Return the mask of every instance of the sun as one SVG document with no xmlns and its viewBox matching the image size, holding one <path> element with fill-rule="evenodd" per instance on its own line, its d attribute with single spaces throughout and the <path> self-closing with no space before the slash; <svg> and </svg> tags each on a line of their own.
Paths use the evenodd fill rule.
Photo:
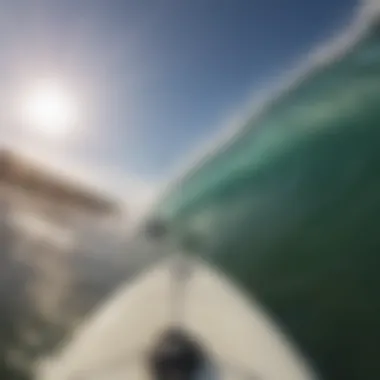
<svg viewBox="0 0 380 380">
<path fill-rule="evenodd" d="M 55 81 L 43 81 L 35 84 L 28 89 L 25 94 L 22 107 L 22 115 L 24 123 L 34 129 L 47 134 L 60 135 L 66 133 L 73 128 L 77 121 L 77 109 L 75 100 L 72 94 L 61 84 Z"/>
</svg>

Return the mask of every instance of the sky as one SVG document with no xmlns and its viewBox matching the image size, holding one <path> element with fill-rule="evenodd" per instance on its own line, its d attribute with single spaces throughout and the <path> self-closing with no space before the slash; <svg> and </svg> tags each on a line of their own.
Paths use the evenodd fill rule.
<svg viewBox="0 0 380 380">
<path fill-rule="evenodd" d="M 355 0 L 79 0 L 0 0 L 0 138 L 36 154 L 44 161 L 91 174 L 104 189 L 124 194 L 126 198 L 148 197 L 157 184 L 170 179 L 174 169 L 205 141 L 214 138 L 250 98 L 275 82 L 307 55 L 311 49 L 327 39 L 348 23 L 357 4 Z M 68 88 L 76 99 L 79 116 L 76 128 L 56 139 L 39 131 L 25 128 L 18 118 L 18 104 L 26 87 L 45 77 L 55 78 Z"/>
</svg>

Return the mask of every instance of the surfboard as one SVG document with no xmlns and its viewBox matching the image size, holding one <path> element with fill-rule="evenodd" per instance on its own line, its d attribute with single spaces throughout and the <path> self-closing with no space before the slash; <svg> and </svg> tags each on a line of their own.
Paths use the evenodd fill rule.
<svg viewBox="0 0 380 380">
<path fill-rule="evenodd" d="M 202 344 L 215 371 L 206 378 L 229 379 L 238 379 L 305 380 L 317 378 L 306 359 L 301 355 L 279 326 L 262 308 L 259 303 L 247 298 L 243 292 L 225 276 L 203 261 L 192 259 L 191 266 L 191 275 L 188 279 L 182 301 L 184 306 L 182 326 Z M 74 380 L 134 378 L 139 379 L 150 379 L 143 356 L 162 331 L 169 327 L 172 322 L 171 307 L 173 292 L 173 257 L 154 266 L 123 287 L 91 317 L 86 320 L 71 340 L 65 344 L 57 356 L 46 361 L 39 366 L 36 376 L 38 380 Z"/>
</svg>

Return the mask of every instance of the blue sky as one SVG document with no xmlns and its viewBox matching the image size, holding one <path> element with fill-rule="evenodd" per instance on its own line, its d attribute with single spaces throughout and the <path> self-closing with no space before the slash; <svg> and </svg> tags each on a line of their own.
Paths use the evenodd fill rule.
<svg viewBox="0 0 380 380">
<path fill-rule="evenodd" d="M 0 91 L 1 116 L 3 135 L 21 136 L 17 132 L 17 124 L 5 116 L 9 106 L 7 102 L 20 81 L 46 75 L 53 75 L 70 84 L 79 98 L 82 116 L 78 136 L 55 144 L 36 137 L 28 136 L 28 144 L 33 142 L 39 151 L 46 151 L 53 161 L 65 157 L 76 163 L 105 173 L 109 169 L 120 176 L 129 176 L 148 183 L 156 183 L 167 178 L 175 167 L 199 146 L 201 142 L 215 135 L 254 92 L 258 93 L 296 64 L 315 45 L 328 38 L 350 20 L 356 0 L 101 0 L 0 0 L 0 77 L 3 84 Z"/>
</svg>

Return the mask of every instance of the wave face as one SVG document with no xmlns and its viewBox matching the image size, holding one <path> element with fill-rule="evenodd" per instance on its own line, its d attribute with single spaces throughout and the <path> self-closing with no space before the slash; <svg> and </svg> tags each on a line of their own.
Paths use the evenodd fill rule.
<svg viewBox="0 0 380 380">
<path fill-rule="evenodd" d="M 211 261 L 240 283 L 253 296 L 257 297 L 291 335 L 324 379 L 380 379 L 380 365 L 378 359 L 378 346 L 380 339 L 380 147 L 380 22 L 374 23 L 337 58 L 313 70 L 286 92 L 275 98 L 261 114 L 248 122 L 232 142 L 187 176 L 163 198 L 153 214 L 166 219 L 175 237 L 181 242 L 190 234 L 198 239 L 197 253 Z"/>
</svg>

